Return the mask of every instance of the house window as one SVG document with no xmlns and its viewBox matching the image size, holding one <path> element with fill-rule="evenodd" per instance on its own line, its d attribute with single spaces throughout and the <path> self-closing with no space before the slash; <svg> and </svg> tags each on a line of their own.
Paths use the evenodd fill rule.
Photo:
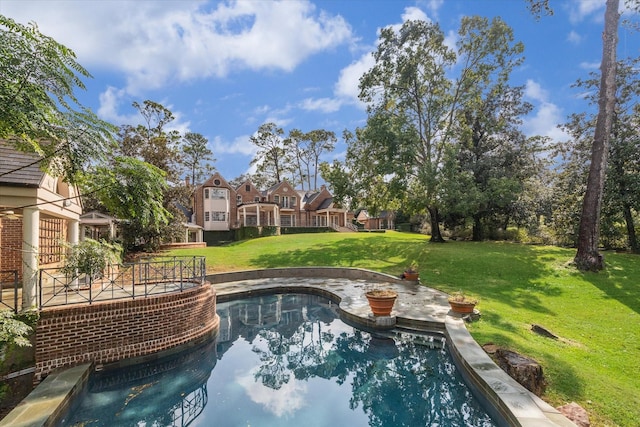
<svg viewBox="0 0 640 427">
<path fill-rule="evenodd" d="M 237 195 L 237 204 L 241 204 L 242 202 L 242 197 L 241 195 Z"/>
<path fill-rule="evenodd" d="M 290 207 L 289 200 L 290 202 L 290 198 L 287 196 L 283 196 L 282 201 L 282 207 L 284 208 L 288 208 Z"/>
<path fill-rule="evenodd" d="M 63 239 L 63 224 L 64 220 L 55 218 L 49 219 L 41 219 L 39 222 L 39 264 L 48 264 L 62 261 L 62 247 L 59 241 Z"/>
<path fill-rule="evenodd" d="M 210 220 L 210 214 L 207 210 L 205 213 L 204 211 L 204 218 L 205 222 L 209 222 Z"/>
<path fill-rule="evenodd" d="M 212 214 L 212 221 L 226 221 L 226 212 L 217 211 L 213 211 Z"/>
<path fill-rule="evenodd" d="M 291 207 L 295 207 L 296 205 L 296 198 L 297 197 L 293 196 L 291 198 Z"/>
<path fill-rule="evenodd" d="M 214 181 L 214 185 L 219 186 L 221 183 L 222 182 L 218 179 L 215 179 Z"/>
<path fill-rule="evenodd" d="M 280 225 L 284 227 L 288 227 L 293 225 L 292 222 L 292 216 L 288 215 L 283 215 L 281 218 L 281 223 Z"/>
<path fill-rule="evenodd" d="M 245 190 L 246 192 L 250 192 L 251 189 L 249 184 L 248 184 L 246 185 L 245 186 Z"/>
<path fill-rule="evenodd" d="M 214 199 L 227 199 L 227 190 L 225 189 L 212 189 L 212 192 L 211 197 Z"/>
<path fill-rule="evenodd" d="M 274 202 L 277 204 L 279 204 L 280 199 L 279 196 L 280 195 L 274 195 Z"/>
<path fill-rule="evenodd" d="M 256 202 L 260 202 L 260 198 L 261 197 L 257 196 L 255 198 L 254 196 L 254 201 Z"/>
<path fill-rule="evenodd" d="M 209 190 L 210 189 L 206 188 L 204 190 L 204 197 L 205 199 L 209 199 Z"/>
</svg>

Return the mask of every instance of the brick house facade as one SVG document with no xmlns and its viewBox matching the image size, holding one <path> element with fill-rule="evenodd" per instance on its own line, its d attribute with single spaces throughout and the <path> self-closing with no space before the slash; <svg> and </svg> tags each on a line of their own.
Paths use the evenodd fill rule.
<svg viewBox="0 0 640 427">
<path fill-rule="evenodd" d="M 249 180 L 234 188 L 217 172 L 200 185 L 196 186 L 192 197 L 193 203 L 193 222 L 207 231 L 227 231 L 249 226 L 302 227 L 332 227 L 338 229 L 349 227 L 354 214 L 335 205 L 331 194 L 323 185 L 319 191 L 308 192 L 297 190 L 288 182 L 284 181 L 274 185 L 265 191 L 261 191 Z"/>
</svg>

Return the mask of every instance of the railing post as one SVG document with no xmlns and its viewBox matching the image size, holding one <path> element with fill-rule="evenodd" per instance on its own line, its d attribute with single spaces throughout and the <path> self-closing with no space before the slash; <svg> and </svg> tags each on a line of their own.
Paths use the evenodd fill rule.
<svg viewBox="0 0 640 427">
<path fill-rule="evenodd" d="M 14 280 L 14 312 L 17 313 L 18 311 L 18 274 L 17 270 L 13 270 Z"/>
<path fill-rule="evenodd" d="M 183 270 L 182 272 L 183 265 L 183 261 L 181 260 L 179 260 L 180 272 L 180 290 L 182 293 L 183 289 Z"/>
<path fill-rule="evenodd" d="M 39 301 L 38 306 L 41 311 L 43 307 L 42 303 L 43 299 L 42 290 L 42 270 L 39 270 L 39 277 L 38 284 L 39 290 L 38 288 L 39 297 Z M 17 301 L 17 288 L 15 292 L 15 297 Z M 15 307 L 16 313 L 17 311 L 17 304 Z"/>
</svg>

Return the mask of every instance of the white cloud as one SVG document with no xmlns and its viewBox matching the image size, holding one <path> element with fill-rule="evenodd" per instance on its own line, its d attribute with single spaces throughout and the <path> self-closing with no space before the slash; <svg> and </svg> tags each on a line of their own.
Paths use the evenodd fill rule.
<svg viewBox="0 0 640 427">
<path fill-rule="evenodd" d="M 424 11 L 419 8 L 415 7 L 407 7 L 402 15 L 402 21 L 405 22 L 411 20 L 417 21 L 419 20 L 429 22 L 431 22 L 431 20 Z M 435 2 L 430 2 L 433 3 Z"/>
<path fill-rule="evenodd" d="M 526 96 L 536 101 L 542 102 L 546 102 L 548 95 L 548 91 L 544 90 L 540 84 L 530 79 L 528 79 L 525 86 L 525 96 Z"/>
<path fill-rule="evenodd" d="M 300 106 L 303 110 L 312 111 L 320 111 L 326 113 L 331 113 L 339 110 L 342 104 L 339 99 L 331 98 L 320 98 L 316 99 L 308 98 L 303 100 Z"/>
<path fill-rule="evenodd" d="M 231 142 L 225 142 L 218 136 L 214 137 L 214 139 L 209 141 L 210 144 L 215 155 L 222 154 L 239 154 L 249 156 L 253 156 L 256 151 L 256 146 L 250 142 L 250 135 L 242 135 L 237 137 Z"/>
<path fill-rule="evenodd" d="M 564 119 L 564 115 L 561 108 L 548 100 L 549 94 L 540 84 L 532 80 L 527 80 L 525 88 L 525 96 L 529 98 L 537 104 L 534 108 L 534 115 L 523 119 L 523 131 L 528 136 L 532 136 L 536 135 L 545 136 L 556 142 L 569 140 L 569 138 L 567 134 L 558 128 L 558 124 L 562 123 Z"/>
<path fill-rule="evenodd" d="M 566 5 L 569 9 L 569 18 L 572 23 L 578 23 L 584 20 L 588 16 L 593 14 L 596 20 L 602 20 L 605 3 L 603 0 L 572 0 L 571 3 Z"/>
<path fill-rule="evenodd" d="M 571 43 L 575 45 L 579 45 L 582 41 L 583 37 L 575 31 L 571 30 L 567 36 L 567 40 Z"/>
<path fill-rule="evenodd" d="M 594 71 L 592 70 L 597 70 L 600 68 L 601 64 L 600 62 L 581 62 L 579 65 L 580 68 L 585 70 Z"/>
<path fill-rule="evenodd" d="M 211 9 L 206 9 L 207 2 L 200 1 L 159 2 L 141 1 L 112 1 L 90 2 L 64 1 L 4 1 L 2 13 L 21 22 L 36 21 L 43 33 L 51 36 L 75 51 L 80 62 L 88 68 L 103 67 L 123 72 L 126 76 L 128 93 L 137 94 L 146 89 L 160 87 L 173 81 L 186 81 L 214 76 L 222 77 L 237 69 L 274 69 L 290 71 L 311 55 L 351 41 L 352 33 L 350 26 L 343 18 L 320 11 L 309 1 L 229 1 L 221 3 Z"/>
<path fill-rule="evenodd" d="M 358 60 L 357 60 L 341 70 L 337 81 L 334 87 L 334 94 L 348 103 L 364 106 L 358 99 L 359 91 L 359 81 L 363 74 L 369 70 L 375 65 L 375 61 L 373 55 L 369 52 L 361 56 Z"/>
</svg>

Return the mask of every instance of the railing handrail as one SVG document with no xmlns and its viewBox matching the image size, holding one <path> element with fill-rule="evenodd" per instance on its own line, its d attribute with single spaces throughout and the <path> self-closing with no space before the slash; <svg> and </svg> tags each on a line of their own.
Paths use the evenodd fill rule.
<svg viewBox="0 0 640 427">
<path fill-rule="evenodd" d="M 205 281 L 206 273 L 206 258 L 202 256 L 155 256 L 141 259 L 135 262 L 113 264 L 109 264 L 99 276 L 92 276 L 84 274 L 70 276 L 61 273 L 59 268 L 48 268 L 40 269 L 38 285 L 39 304 L 40 308 L 64 305 L 87 303 L 91 304 L 97 301 L 124 299 L 130 299 L 174 292 L 181 292 L 186 289 L 202 285 Z"/>
</svg>

